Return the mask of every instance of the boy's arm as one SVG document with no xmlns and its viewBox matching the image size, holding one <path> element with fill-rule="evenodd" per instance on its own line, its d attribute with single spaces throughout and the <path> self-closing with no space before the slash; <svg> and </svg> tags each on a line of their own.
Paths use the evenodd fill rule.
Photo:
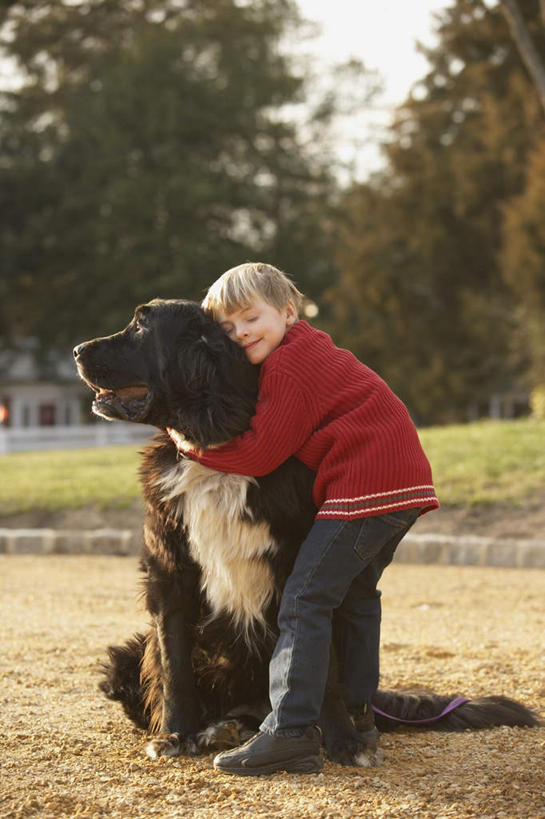
<svg viewBox="0 0 545 819">
<path fill-rule="evenodd" d="M 311 416 L 300 388 L 290 377 L 280 373 L 271 373 L 264 381 L 259 393 L 255 414 L 251 421 L 249 429 L 243 434 L 222 445 L 209 450 L 191 449 L 180 446 L 184 452 L 210 468 L 225 472 L 256 476 L 268 474 L 277 467 L 300 448 L 313 431 Z"/>
</svg>

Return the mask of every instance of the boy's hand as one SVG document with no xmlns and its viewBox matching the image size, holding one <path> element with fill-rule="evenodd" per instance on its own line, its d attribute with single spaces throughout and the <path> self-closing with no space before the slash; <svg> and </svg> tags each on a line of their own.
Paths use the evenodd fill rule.
<svg viewBox="0 0 545 819">
<path fill-rule="evenodd" d="M 198 455 L 202 450 L 196 445 L 190 442 L 179 432 L 173 428 L 167 427 L 166 430 L 169 436 L 175 444 L 178 450 L 185 454 L 189 455 L 194 454 Z"/>
</svg>

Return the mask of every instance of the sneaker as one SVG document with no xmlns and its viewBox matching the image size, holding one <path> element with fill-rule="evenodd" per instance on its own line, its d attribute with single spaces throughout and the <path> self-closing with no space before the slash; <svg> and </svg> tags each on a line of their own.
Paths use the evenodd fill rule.
<svg viewBox="0 0 545 819">
<path fill-rule="evenodd" d="M 313 773 L 322 769 L 323 763 L 320 754 L 320 731 L 311 725 L 299 736 L 288 737 L 260 732 L 238 748 L 218 754 L 214 759 L 214 767 L 222 771 L 243 776 L 257 776 L 283 771 L 291 773 Z"/>
</svg>

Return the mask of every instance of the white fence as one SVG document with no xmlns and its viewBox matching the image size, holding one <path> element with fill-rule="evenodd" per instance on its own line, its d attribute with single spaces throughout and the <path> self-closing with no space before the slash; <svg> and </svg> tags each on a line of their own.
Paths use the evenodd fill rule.
<svg viewBox="0 0 545 819">
<path fill-rule="evenodd" d="M 15 452 L 34 450 L 43 450 L 96 447 L 112 445 L 144 442 L 152 437 L 156 431 L 156 427 L 115 421 L 111 423 L 107 422 L 102 422 L 86 425 L 36 427 L 0 428 L 0 455 Z"/>
</svg>

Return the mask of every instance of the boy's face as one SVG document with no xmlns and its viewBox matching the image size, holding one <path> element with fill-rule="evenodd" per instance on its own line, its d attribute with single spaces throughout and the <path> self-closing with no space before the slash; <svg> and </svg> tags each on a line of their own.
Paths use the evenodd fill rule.
<svg viewBox="0 0 545 819">
<path fill-rule="evenodd" d="M 281 342 L 286 332 L 297 320 L 297 314 L 294 304 L 290 301 L 280 310 L 260 298 L 256 297 L 247 305 L 230 313 L 225 313 L 221 310 L 217 312 L 216 318 L 227 333 L 229 337 L 243 347 L 250 362 L 254 364 L 262 363 L 265 359 Z"/>
</svg>

